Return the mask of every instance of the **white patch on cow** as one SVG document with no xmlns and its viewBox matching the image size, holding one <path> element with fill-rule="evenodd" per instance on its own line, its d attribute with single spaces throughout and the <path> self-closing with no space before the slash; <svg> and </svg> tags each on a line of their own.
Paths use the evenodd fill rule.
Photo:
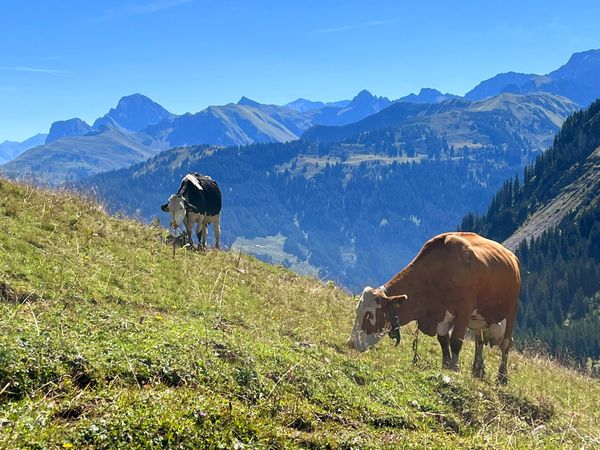
<svg viewBox="0 0 600 450">
<path fill-rule="evenodd" d="M 478 312 L 476 308 L 471 314 L 470 319 L 468 323 L 468 328 L 472 330 L 479 330 L 488 328 L 488 323 Z"/>
<path fill-rule="evenodd" d="M 186 216 L 185 204 L 184 203 L 182 197 L 172 195 L 169 199 L 168 208 L 171 218 L 171 226 L 176 225 L 178 228 L 184 220 Z"/>
<path fill-rule="evenodd" d="M 454 320 L 455 316 L 448 311 L 446 311 L 445 316 L 442 322 L 439 322 L 437 326 L 437 335 L 443 336 L 447 335 L 449 331 L 453 328 L 454 324 Z"/>
<path fill-rule="evenodd" d="M 506 319 L 503 319 L 500 323 L 492 324 L 488 329 L 484 331 L 484 340 L 490 344 L 490 346 L 497 345 L 499 347 L 503 340 L 506 327 Z"/>
<path fill-rule="evenodd" d="M 203 189 L 196 177 L 190 174 L 187 174 L 182 181 L 182 182 L 186 180 L 187 180 L 193 183 L 196 188 L 197 188 L 201 191 L 203 191 Z"/>
<path fill-rule="evenodd" d="M 354 348 L 361 352 L 378 343 L 383 337 L 387 330 L 382 330 L 381 332 L 377 333 L 368 334 L 362 330 L 362 323 L 364 318 L 367 313 L 370 313 L 370 321 L 374 326 L 376 319 L 376 310 L 379 306 L 376 302 L 373 288 L 369 286 L 364 289 L 356 308 L 356 317 L 352 333 L 350 338 Z"/>
<path fill-rule="evenodd" d="M 481 335 L 483 341 L 491 346 L 500 345 L 504 336 L 506 325 L 506 319 L 504 319 L 498 323 L 489 324 L 481 314 L 480 315 L 476 309 L 471 315 L 468 325 L 468 328 L 482 334 Z"/>
</svg>

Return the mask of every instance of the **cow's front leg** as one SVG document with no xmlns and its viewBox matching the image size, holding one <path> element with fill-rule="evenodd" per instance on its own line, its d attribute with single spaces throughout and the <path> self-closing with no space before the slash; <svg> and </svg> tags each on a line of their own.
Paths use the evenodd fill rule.
<svg viewBox="0 0 600 450">
<path fill-rule="evenodd" d="M 185 246 L 191 246 L 193 249 L 193 241 L 192 236 L 193 226 L 193 222 L 190 220 L 186 218 L 185 225 L 185 229 L 186 239 Z"/>
<path fill-rule="evenodd" d="M 451 359 L 449 343 L 450 341 L 449 335 L 448 333 L 444 335 L 436 335 L 442 351 L 442 367 L 448 369 L 451 367 Z"/>
</svg>

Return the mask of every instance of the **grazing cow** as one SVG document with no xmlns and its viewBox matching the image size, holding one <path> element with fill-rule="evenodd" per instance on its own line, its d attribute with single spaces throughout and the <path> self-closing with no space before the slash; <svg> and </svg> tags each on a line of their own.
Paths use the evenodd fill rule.
<svg viewBox="0 0 600 450">
<path fill-rule="evenodd" d="M 199 248 L 206 248 L 207 224 L 213 224 L 215 239 L 215 247 L 220 249 L 220 215 L 222 204 L 221 192 L 216 182 L 209 177 L 195 173 L 185 175 L 176 194 L 172 195 L 167 203 L 161 206 L 162 210 L 171 214 L 170 226 L 177 230 L 181 223 L 185 224 L 188 242 L 192 243 L 192 229 L 195 224 Z"/>
<path fill-rule="evenodd" d="M 473 331 L 476 345 L 475 357 L 472 369 L 473 376 L 480 378 L 484 376 L 483 347 L 485 343 L 499 346 L 503 352 L 498 375 L 499 382 L 507 383 L 507 362 L 517 310 L 520 287 L 520 265 L 517 257 L 500 244 L 473 233 L 452 232 L 439 235 L 428 241 L 410 264 L 384 285 L 376 289 L 366 286 L 356 307 L 356 317 L 351 337 L 348 343 L 350 347 L 363 351 L 377 343 L 389 329 L 389 337 L 400 340 L 399 327 L 416 319 L 419 330 L 430 336 L 437 335 L 443 354 L 443 367 L 458 370 L 458 360 L 467 327 Z"/>
</svg>

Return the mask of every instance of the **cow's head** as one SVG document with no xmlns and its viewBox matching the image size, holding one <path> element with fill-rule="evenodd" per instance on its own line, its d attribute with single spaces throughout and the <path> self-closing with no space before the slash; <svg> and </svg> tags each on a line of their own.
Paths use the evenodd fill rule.
<svg viewBox="0 0 600 450">
<path fill-rule="evenodd" d="M 185 218 L 186 214 L 186 202 L 184 198 L 180 196 L 176 195 L 172 195 L 169 199 L 168 203 L 161 205 L 161 211 L 169 212 L 170 216 L 170 225 L 173 229 L 177 227 L 182 223 Z"/>
<path fill-rule="evenodd" d="M 348 344 L 350 348 L 355 348 L 361 352 L 378 343 L 388 330 L 390 332 L 392 322 L 396 316 L 396 309 L 399 303 L 407 299 L 407 295 L 402 295 L 389 297 L 381 290 L 370 287 L 366 287 L 363 291 L 356 308 L 356 316 L 354 326 Z M 392 331 L 391 337 L 395 337 L 399 342 L 399 330 L 396 329 Z"/>
</svg>

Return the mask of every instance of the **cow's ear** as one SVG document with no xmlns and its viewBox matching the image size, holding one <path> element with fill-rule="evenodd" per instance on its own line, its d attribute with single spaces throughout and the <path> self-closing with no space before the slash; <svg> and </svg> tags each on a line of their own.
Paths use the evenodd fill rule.
<svg viewBox="0 0 600 450">
<path fill-rule="evenodd" d="M 167 212 L 168 212 L 168 208 L 169 204 L 167 203 L 164 204 L 160 206 L 162 207 L 160 207 L 162 211 Z"/>
</svg>

